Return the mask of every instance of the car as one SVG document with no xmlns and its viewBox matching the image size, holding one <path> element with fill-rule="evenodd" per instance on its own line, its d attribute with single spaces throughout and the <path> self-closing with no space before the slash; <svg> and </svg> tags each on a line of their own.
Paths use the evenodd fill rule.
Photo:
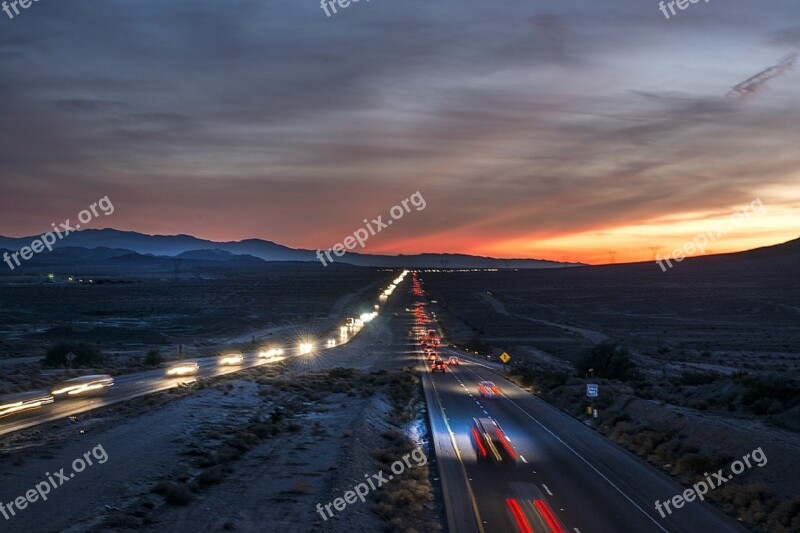
<svg viewBox="0 0 800 533">
<path fill-rule="evenodd" d="M 59 384 L 51 391 L 51 395 L 56 399 L 69 397 L 82 396 L 86 396 L 103 392 L 107 388 L 114 385 L 114 380 L 112 376 L 105 374 L 88 375 L 67 380 Z"/>
<path fill-rule="evenodd" d="M 474 443 L 477 449 L 478 455 L 482 458 L 489 458 L 497 462 L 501 462 L 505 459 L 513 463 L 516 461 L 517 455 L 504 431 L 494 419 L 487 417 L 473 419 L 474 424 L 471 430 Z"/>
<path fill-rule="evenodd" d="M 19 412 L 36 409 L 48 404 L 53 403 L 54 398 L 49 392 L 41 391 L 26 392 L 7 395 L 0 397 L 0 417 L 11 415 Z"/>
<path fill-rule="evenodd" d="M 515 531 L 522 533 L 564 533 L 568 530 L 558 519 L 542 493 L 536 485 L 532 483 L 515 482 L 510 484 L 505 499 L 507 510 Z"/>
<path fill-rule="evenodd" d="M 461 365 L 460 358 L 456 356 L 450 356 L 447 361 L 448 366 L 449 365 Z"/>
<path fill-rule="evenodd" d="M 444 373 L 446 372 L 446 365 L 442 359 L 437 359 L 432 363 L 431 368 L 431 372 L 433 373 L 438 371 Z"/>
<path fill-rule="evenodd" d="M 489 381 L 481 381 L 479 384 L 479 392 L 482 397 L 491 399 L 498 398 L 501 394 L 497 386 L 493 382 Z"/>
<path fill-rule="evenodd" d="M 284 350 L 281 348 L 271 348 L 259 351 L 258 358 L 263 358 L 270 359 L 284 355 Z"/>
<path fill-rule="evenodd" d="M 220 366 L 237 366 L 242 365 L 244 361 L 242 353 L 230 353 L 220 357 L 219 362 Z"/>
<path fill-rule="evenodd" d="M 199 371 L 199 364 L 194 361 L 181 361 L 168 366 L 166 370 L 166 377 L 178 377 L 197 374 Z"/>
<path fill-rule="evenodd" d="M 426 358 L 430 361 L 433 361 L 440 358 L 435 352 L 431 351 L 427 352 Z"/>
</svg>

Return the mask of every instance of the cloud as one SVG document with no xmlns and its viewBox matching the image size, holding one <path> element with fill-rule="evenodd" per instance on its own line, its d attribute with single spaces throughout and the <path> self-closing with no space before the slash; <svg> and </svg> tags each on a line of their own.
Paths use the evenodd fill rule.
<svg viewBox="0 0 800 533">
<path fill-rule="evenodd" d="M 783 29 L 772 34 L 768 40 L 768 42 L 776 46 L 785 47 L 800 48 L 800 26 Z"/>
<path fill-rule="evenodd" d="M 329 19 L 314 1 L 241 1 L 227 7 L 208 0 L 140 1 L 134 2 L 42 3 L 4 26 L 0 44 L 0 179 L 1 234 L 31 234 L 108 193 L 115 201 L 114 223 L 127 229 L 195 234 L 222 239 L 259 237 L 310 249 L 338 241 L 366 217 L 376 216 L 418 189 L 431 206 L 383 235 L 382 250 L 421 251 L 407 247 L 538 238 L 630 224 L 652 217 L 744 201 L 763 185 L 789 184 L 800 159 L 796 154 L 798 110 L 789 77 L 777 84 L 763 60 L 797 41 L 797 29 L 785 27 L 796 1 L 777 0 L 771 9 L 736 0 L 729 7 L 711 6 L 666 24 L 655 6 L 612 0 L 601 4 L 511 0 L 501 5 L 476 1 L 377 0 L 355 3 Z M 762 77 L 739 84 L 744 92 L 774 89 L 746 107 L 719 98 L 734 81 L 762 69 Z"/>
<path fill-rule="evenodd" d="M 797 53 L 791 53 L 782 58 L 778 64 L 768 67 L 757 74 L 736 85 L 727 93 L 726 98 L 733 99 L 740 99 L 751 96 L 765 89 L 769 81 L 784 74 L 795 67 L 797 60 Z"/>
</svg>

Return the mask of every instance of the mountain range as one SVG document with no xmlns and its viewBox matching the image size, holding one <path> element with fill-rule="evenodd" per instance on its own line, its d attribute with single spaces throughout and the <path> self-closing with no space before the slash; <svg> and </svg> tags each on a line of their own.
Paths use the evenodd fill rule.
<svg viewBox="0 0 800 533">
<path fill-rule="evenodd" d="M 319 262 L 315 250 L 295 249 L 266 240 L 250 239 L 239 241 L 217 242 L 186 235 L 151 235 L 130 231 L 109 229 L 90 229 L 74 232 L 53 246 L 54 251 L 36 254 L 28 263 L 39 266 L 74 264 L 95 261 L 105 262 L 134 261 L 141 264 L 153 260 L 175 259 L 206 262 Z M 577 266 L 582 264 L 533 259 L 502 259 L 462 254 L 447 254 L 427 253 L 412 255 L 381 255 L 347 252 L 343 257 L 333 256 L 335 263 L 372 267 L 440 268 L 555 268 Z M 0 236 L 0 251 L 17 251 L 29 244 L 39 236 L 16 238 Z"/>
</svg>

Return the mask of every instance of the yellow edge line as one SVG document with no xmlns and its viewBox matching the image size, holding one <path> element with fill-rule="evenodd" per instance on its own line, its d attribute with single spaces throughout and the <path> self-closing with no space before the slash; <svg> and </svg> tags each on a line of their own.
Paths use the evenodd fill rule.
<svg viewBox="0 0 800 533">
<path fill-rule="evenodd" d="M 436 400 L 445 425 L 448 431 L 452 445 L 457 456 L 466 485 L 477 526 L 480 533 L 485 533 L 477 505 L 475 496 L 470 484 L 466 469 L 463 463 L 462 457 L 457 445 L 453 431 L 451 429 L 444 411 L 438 392 L 436 388 L 435 381 L 431 378 L 431 382 Z"/>
</svg>

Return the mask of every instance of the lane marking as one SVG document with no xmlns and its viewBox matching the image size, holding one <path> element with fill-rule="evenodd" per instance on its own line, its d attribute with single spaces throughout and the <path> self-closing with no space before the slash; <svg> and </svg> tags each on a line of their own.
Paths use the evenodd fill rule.
<svg viewBox="0 0 800 533">
<path fill-rule="evenodd" d="M 562 439 L 508 396 L 502 394 L 502 396 L 529 418 L 532 420 L 570 451 L 617 491 L 621 495 L 633 505 L 638 510 L 652 522 L 659 529 L 665 533 L 669 532 L 641 507 L 634 501 L 606 476 L 601 472 L 591 463 Z M 469 368 L 468 370 L 472 373 L 480 380 L 484 379 L 481 376 Z"/>
<path fill-rule="evenodd" d="M 455 435 L 450 426 L 448 421 L 444 415 L 443 408 L 438 392 L 435 381 L 431 378 L 429 381 L 438 407 L 442 416 L 443 422 L 446 428 L 463 476 L 464 477 L 467 490 L 473 512 L 473 518 L 479 533 L 486 533 L 483 525 L 483 521 L 480 516 L 476 498 L 471 485 L 472 478 L 469 477 L 456 441 Z M 430 430 L 434 431 L 433 426 Z"/>
<path fill-rule="evenodd" d="M 523 457 L 525 456 L 520 455 L 520 459 L 525 463 L 527 464 L 529 462 Z"/>
<path fill-rule="evenodd" d="M 546 484 L 542 483 L 542 486 L 548 494 L 548 495 L 553 496 L 553 494 L 552 492 Z"/>
<path fill-rule="evenodd" d="M 453 432 L 448 422 L 442 413 L 443 417 L 443 421 L 446 427 L 454 450 L 466 482 L 467 489 L 477 527 L 480 533 L 485 533 L 482 520 L 479 512 L 476 499 L 470 483 L 471 479 L 468 475 L 459 449 Z M 439 409 L 443 407 L 434 381 L 432 378 L 430 381 Z"/>
<path fill-rule="evenodd" d="M 527 416 L 533 420 L 553 437 L 560 442 L 570 451 L 603 479 L 645 516 L 659 529 L 665 533 L 670 532 L 662 526 L 651 516 L 626 494 L 614 483 L 574 449 L 535 418 L 531 415 L 515 402 L 509 398 L 507 398 L 510 403 L 515 406 Z"/>
</svg>

